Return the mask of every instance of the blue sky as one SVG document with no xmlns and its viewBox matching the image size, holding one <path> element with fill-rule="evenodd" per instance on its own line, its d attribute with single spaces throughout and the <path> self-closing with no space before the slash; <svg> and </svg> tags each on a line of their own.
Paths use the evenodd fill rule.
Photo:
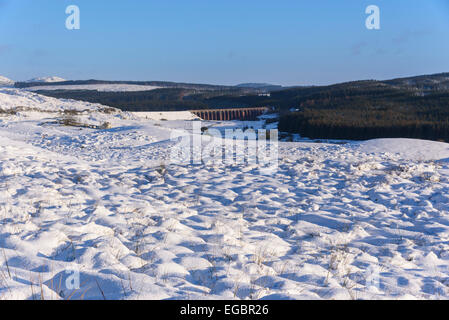
<svg viewBox="0 0 449 320">
<path fill-rule="evenodd" d="M 246 82 L 265 82 L 288 85 L 323 84 L 362 79 L 381 79 L 449 71 L 449 0 L 317 0 L 313 1 L 297 0 L 225 0 L 173 0 L 169 1 L 137 0 L 0 0 L 0 74 L 15 80 L 25 80 L 33 77 L 55 75 L 69 79 L 160 80 L 223 84 L 236 84 Z M 381 30 L 369 30 L 365 28 L 365 8 L 373 3 L 381 8 Z M 66 7 L 72 4 L 78 5 L 81 12 L 81 29 L 69 31 L 65 27 Z"/>
</svg>

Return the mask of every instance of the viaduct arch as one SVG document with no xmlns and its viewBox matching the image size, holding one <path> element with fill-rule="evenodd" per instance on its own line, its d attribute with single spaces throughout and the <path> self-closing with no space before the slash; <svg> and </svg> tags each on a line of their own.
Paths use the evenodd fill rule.
<svg viewBox="0 0 449 320">
<path fill-rule="evenodd" d="M 216 109 L 194 110 L 189 111 L 203 120 L 214 121 L 227 121 L 231 120 L 252 121 L 257 120 L 257 117 L 265 113 L 269 108 L 265 107 L 260 107 L 258 108 L 245 108 L 223 109 Z"/>
</svg>

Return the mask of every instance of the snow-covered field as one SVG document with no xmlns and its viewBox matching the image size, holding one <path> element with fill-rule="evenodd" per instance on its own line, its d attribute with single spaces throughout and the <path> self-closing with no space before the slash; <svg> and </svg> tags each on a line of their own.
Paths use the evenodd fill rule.
<svg viewBox="0 0 449 320">
<path fill-rule="evenodd" d="M 192 120 L 199 119 L 197 116 L 192 113 L 188 111 L 175 111 L 173 112 L 138 112 L 132 113 L 136 116 L 142 119 L 151 120 L 163 121 L 168 120 Z"/>
<path fill-rule="evenodd" d="M 167 121 L 152 120 L 89 103 L 54 99 L 15 89 L 1 89 L 0 94 L 0 231 L 0 299 L 356 299 L 448 299 L 449 293 L 449 144 L 411 140 L 379 140 L 345 144 L 279 143 L 279 167 L 272 175 L 262 175 L 255 164 L 180 165 L 170 162 L 170 153 L 176 143 L 169 138 L 173 129 L 190 129 L 193 121 L 167 114 Z M 202 122 L 204 126 L 233 127 L 235 122 L 215 124 Z"/>
<path fill-rule="evenodd" d="M 86 90 L 104 92 L 126 92 L 149 91 L 161 88 L 156 86 L 139 85 L 121 84 L 93 84 L 89 85 L 62 85 L 40 86 L 29 87 L 25 89 L 29 91 L 50 90 Z"/>
</svg>

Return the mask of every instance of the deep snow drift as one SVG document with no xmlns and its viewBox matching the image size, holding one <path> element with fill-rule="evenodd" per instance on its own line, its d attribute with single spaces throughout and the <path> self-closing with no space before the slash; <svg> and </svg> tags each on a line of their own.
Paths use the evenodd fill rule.
<svg viewBox="0 0 449 320">
<path fill-rule="evenodd" d="M 366 299 L 399 298 L 436 299 L 449 297 L 449 177 L 449 144 L 412 140 L 379 140 L 341 145 L 305 143 L 279 143 L 279 167 L 272 175 L 262 175 L 256 165 L 240 164 L 233 165 L 213 164 L 179 165 L 170 162 L 170 152 L 176 142 L 169 140 L 173 129 L 190 128 L 195 121 L 181 120 L 167 113 L 166 121 L 152 120 L 93 104 L 67 100 L 62 101 L 15 89 L 2 89 L 0 93 L 0 203 L 0 297 L 4 299 L 101 299 Z M 79 289 L 74 289 L 66 284 L 73 270 L 79 271 Z M 206 123 L 202 126 L 231 127 L 237 123 Z M 76 117 L 76 125 L 56 120 L 69 116 Z M 108 130 L 99 128 L 102 122 L 109 122 Z"/>
</svg>

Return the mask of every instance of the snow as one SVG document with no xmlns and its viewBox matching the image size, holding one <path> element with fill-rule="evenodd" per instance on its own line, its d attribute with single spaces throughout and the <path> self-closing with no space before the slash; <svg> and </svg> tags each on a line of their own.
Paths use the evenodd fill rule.
<svg viewBox="0 0 449 320">
<path fill-rule="evenodd" d="M 402 157 L 407 159 L 420 161 L 429 160 L 438 160 L 446 158 L 449 158 L 449 146 L 447 143 L 410 139 L 378 139 L 364 142 L 359 144 L 362 150 L 366 152 L 399 154 Z"/>
<path fill-rule="evenodd" d="M 188 114 L 170 113 L 142 115 L 109 110 L 105 106 L 70 100 L 59 100 L 16 89 L 0 89 L 0 107 L 4 110 L 15 110 L 22 105 L 19 113 L 0 113 L 0 298 L 9 299 L 72 299 L 426 299 L 449 299 L 449 164 L 447 160 L 448 144 L 418 140 L 388 139 L 348 143 L 343 145 L 300 142 L 279 142 L 279 167 L 270 175 L 262 174 L 255 164 L 178 164 L 169 157 L 176 142 L 169 139 L 175 129 L 189 130 L 195 123 Z M 111 123 L 108 129 L 64 125 L 54 120 L 67 116 L 65 110 L 84 111 L 74 114 L 82 124 Z M 237 126 L 263 127 L 263 122 L 200 122 L 201 126 L 222 130 Z M 69 276 L 79 273 L 80 289 L 70 289 Z"/>
<path fill-rule="evenodd" d="M 3 76 L 0 76 L 0 87 L 8 87 L 13 86 L 15 82 Z"/>
<path fill-rule="evenodd" d="M 156 86 L 139 85 L 121 84 L 93 84 L 89 85 L 61 85 L 41 86 L 29 87 L 25 89 L 29 91 L 50 90 L 86 90 L 104 92 L 126 92 L 149 91 L 161 88 Z"/>
<path fill-rule="evenodd" d="M 138 112 L 132 113 L 135 115 L 140 118 L 150 120 L 155 120 L 160 121 L 169 120 L 173 121 L 174 120 L 190 120 L 201 119 L 192 113 L 187 111 L 183 111 L 179 112 L 175 111 L 173 112 Z"/>
<path fill-rule="evenodd" d="M 23 111 L 56 112 L 71 110 L 81 111 L 86 110 L 92 111 L 106 107 L 98 104 L 80 102 L 66 99 L 58 99 L 47 97 L 23 90 L 10 88 L 0 88 L 0 110 L 13 110 L 18 108 L 23 109 Z"/>
</svg>

